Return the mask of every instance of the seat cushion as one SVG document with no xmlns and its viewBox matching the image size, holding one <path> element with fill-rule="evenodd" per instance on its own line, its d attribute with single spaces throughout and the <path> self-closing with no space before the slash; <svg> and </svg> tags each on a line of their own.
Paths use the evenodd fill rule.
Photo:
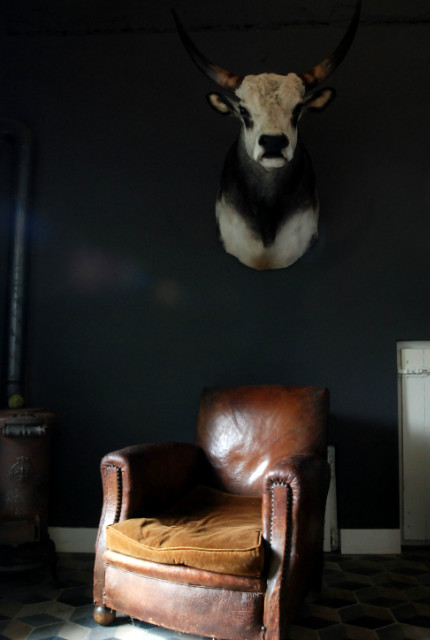
<svg viewBox="0 0 430 640">
<path fill-rule="evenodd" d="M 254 577 L 260 576 L 263 568 L 264 554 L 262 535 L 261 498 L 229 494 L 207 487 L 198 485 L 167 511 L 155 518 L 137 518 L 127 520 L 108 526 L 106 531 L 107 549 L 130 556 L 161 563 L 181 565 L 227 574 Z"/>
</svg>

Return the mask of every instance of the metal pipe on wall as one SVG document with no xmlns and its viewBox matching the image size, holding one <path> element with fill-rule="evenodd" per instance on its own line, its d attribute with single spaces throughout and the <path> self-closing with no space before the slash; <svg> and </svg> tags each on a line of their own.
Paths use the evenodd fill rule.
<svg viewBox="0 0 430 640">
<path fill-rule="evenodd" d="M 33 141 L 31 133 L 25 125 L 17 121 L 0 119 L 0 138 L 13 144 L 12 160 L 15 178 L 13 187 L 14 207 L 11 229 L 8 262 L 8 315 L 6 328 L 7 360 L 5 385 L 9 409 L 0 411 L 0 571 L 12 571 L 36 566 L 49 560 L 55 579 L 55 545 L 49 537 L 48 521 L 49 471 L 51 433 L 55 420 L 54 415 L 41 409 L 24 408 L 25 382 L 25 347 L 28 237 L 28 210 Z"/>
<path fill-rule="evenodd" d="M 10 119 L 0 119 L 0 138 L 5 139 L 12 139 L 17 148 L 18 154 L 18 165 L 15 204 L 8 272 L 9 281 L 8 294 L 7 352 L 7 364 L 6 393 L 9 407 L 18 408 L 24 406 L 24 365 L 25 333 L 25 318 L 27 266 L 27 214 L 29 194 L 31 161 L 33 145 L 32 135 L 27 126 L 18 121 Z"/>
</svg>

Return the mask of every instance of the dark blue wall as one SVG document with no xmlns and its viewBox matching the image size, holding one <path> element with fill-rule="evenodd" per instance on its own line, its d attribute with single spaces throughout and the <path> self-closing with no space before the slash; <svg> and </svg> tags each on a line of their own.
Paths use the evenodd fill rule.
<svg viewBox="0 0 430 640">
<path fill-rule="evenodd" d="M 275 272 L 255 272 L 224 253 L 215 238 L 214 201 L 223 157 L 236 132 L 236 122 L 221 118 L 207 106 L 204 95 L 212 86 L 192 65 L 173 30 L 166 4 L 163 29 L 102 33 L 79 30 L 63 35 L 60 29 L 26 34 L 21 23 L 2 37 L 0 49 L 0 115 L 20 119 L 32 129 L 37 141 L 31 253 L 27 402 L 56 412 L 59 420 L 54 446 L 51 524 L 58 526 L 97 526 L 101 502 L 99 460 L 104 453 L 132 443 L 160 439 L 192 440 L 199 396 L 202 386 L 257 383 L 322 384 L 331 389 L 330 441 L 337 446 L 339 514 L 341 528 L 398 528 L 398 456 L 396 340 L 428 339 L 430 328 L 429 276 L 430 190 L 429 102 L 430 23 L 419 24 L 419 11 L 407 20 L 401 10 L 390 22 L 366 15 L 350 54 L 328 84 L 338 90 L 335 102 L 323 114 L 307 114 L 300 127 L 314 162 L 321 200 L 320 241 L 297 265 Z M 305 24 L 313 19 L 309 8 L 302 24 L 275 28 L 286 16 L 274 1 L 269 25 L 238 30 L 240 16 L 232 15 L 231 27 L 216 28 L 224 17 L 222 4 L 207 6 L 208 21 L 213 27 L 192 32 L 198 44 L 217 62 L 240 72 L 301 70 L 319 61 L 338 43 L 349 11 L 329 13 L 334 24 Z M 180 1 L 175 6 L 191 24 L 203 25 L 202 16 Z"/>
</svg>

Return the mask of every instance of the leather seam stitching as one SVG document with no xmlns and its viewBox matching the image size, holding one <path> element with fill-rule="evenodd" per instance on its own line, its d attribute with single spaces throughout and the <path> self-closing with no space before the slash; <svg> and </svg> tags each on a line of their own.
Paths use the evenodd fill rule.
<svg viewBox="0 0 430 640">
<path fill-rule="evenodd" d="M 291 550 L 292 528 L 291 524 L 292 506 L 292 491 L 290 483 L 284 482 L 274 482 L 271 486 L 271 508 L 270 531 L 270 544 L 272 543 L 273 531 L 274 509 L 274 488 L 278 486 L 286 487 L 287 491 L 287 501 L 286 510 L 287 526 L 286 547 L 281 570 L 281 587 L 285 581 L 287 564 L 289 564 L 289 558 Z"/>
<path fill-rule="evenodd" d="M 111 469 L 115 470 L 116 474 L 117 490 L 117 497 L 115 514 L 113 523 L 119 522 L 122 505 L 122 475 L 120 467 L 113 465 L 107 465 L 106 469 Z"/>
<path fill-rule="evenodd" d="M 289 487 L 289 484 L 285 482 L 275 482 L 271 485 L 270 489 L 271 493 L 271 507 L 270 528 L 270 543 L 272 543 L 273 533 L 273 529 L 274 509 L 274 487 L 279 486 Z"/>
</svg>

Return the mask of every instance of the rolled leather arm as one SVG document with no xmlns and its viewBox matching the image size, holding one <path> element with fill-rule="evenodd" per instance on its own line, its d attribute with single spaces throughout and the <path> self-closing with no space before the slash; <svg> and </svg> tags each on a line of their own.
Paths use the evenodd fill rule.
<svg viewBox="0 0 430 640">
<path fill-rule="evenodd" d="M 120 500 L 122 504 L 117 504 L 116 509 L 120 520 L 133 517 L 143 516 L 163 509 L 166 504 L 174 500 L 195 482 L 199 467 L 202 461 L 202 452 L 196 445 L 184 443 L 166 442 L 135 445 L 108 454 L 102 459 L 101 466 L 105 501 L 112 497 L 112 476 L 110 472 L 114 467 L 116 476 L 120 478 L 121 490 Z"/>
<path fill-rule="evenodd" d="M 184 443 L 168 442 L 134 445 L 108 454 L 102 459 L 101 470 L 103 489 L 103 505 L 96 543 L 95 576 L 94 583 L 94 600 L 96 604 L 103 604 L 104 569 L 102 555 L 106 548 L 106 526 L 126 519 L 155 513 L 174 500 L 195 483 L 204 463 L 202 451 L 196 445 Z"/>
<path fill-rule="evenodd" d="M 312 454 L 304 454 L 279 461 L 276 466 L 266 473 L 263 491 L 263 534 L 269 553 L 268 579 L 265 605 L 264 626 L 272 631 L 277 638 L 285 637 L 286 629 L 297 606 L 308 589 L 314 575 L 322 566 L 322 553 L 325 505 L 330 479 L 330 469 L 327 461 L 320 456 Z M 267 636 L 265 640 L 273 640 Z"/>
</svg>

